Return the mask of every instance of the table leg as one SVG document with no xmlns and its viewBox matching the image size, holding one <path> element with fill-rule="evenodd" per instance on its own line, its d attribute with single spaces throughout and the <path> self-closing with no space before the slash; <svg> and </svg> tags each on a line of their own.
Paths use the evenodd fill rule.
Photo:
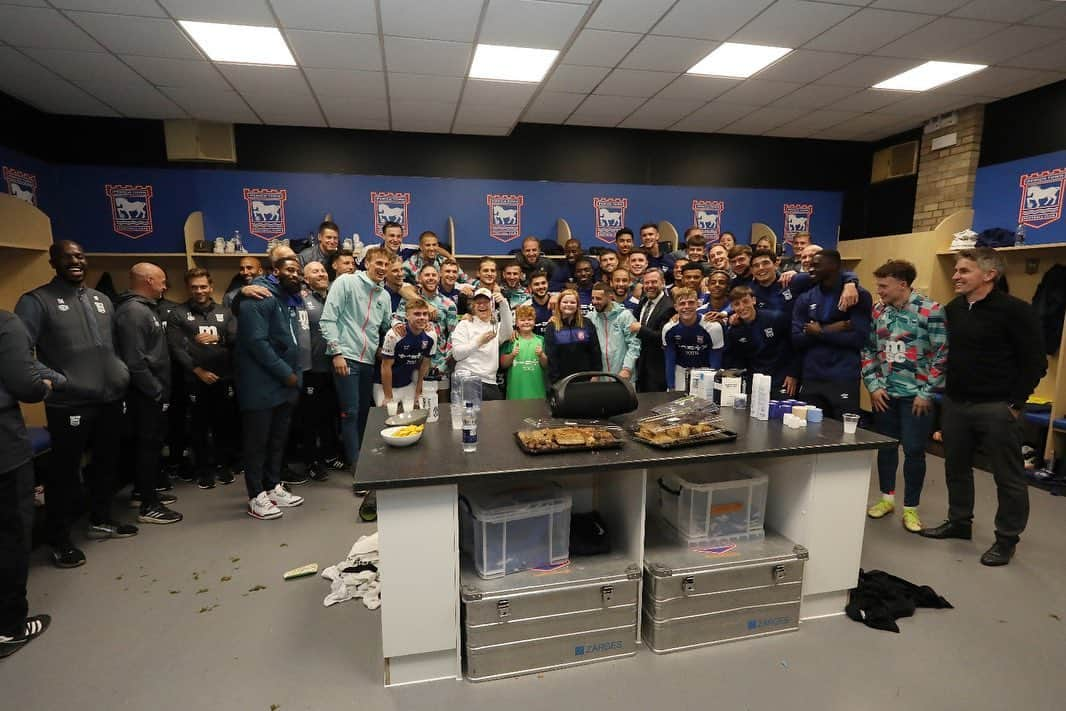
<svg viewBox="0 0 1066 711">
<path fill-rule="evenodd" d="M 433 486 L 379 490 L 377 503 L 382 592 L 381 622 L 386 687 L 444 679 L 461 679 L 459 608 L 459 565 L 457 489 L 455 485 Z"/>
</svg>

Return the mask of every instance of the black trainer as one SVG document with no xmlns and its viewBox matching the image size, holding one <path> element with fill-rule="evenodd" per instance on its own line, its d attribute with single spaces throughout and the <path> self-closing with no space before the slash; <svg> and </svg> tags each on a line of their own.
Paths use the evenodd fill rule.
<svg viewBox="0 0 1066 711">
<path fill-rule="evenodd" d="M 177 497 L 167 492 L 158 492 L 156 496 L 160 504 L 169 505 L 177 501 Z M 143 502 L 141 495 L 137 492 L 132 492 L 128 504 L 129 508 L 142 508 Z"/>
<path fill-rule="evenodd" d="M 52 558 L 54 565 L 59 568 L 75 568 L 85 564 L 86 560 L 84 553 L 75 547 L 68 541 L 53 547 Z"/>
<path fill-rule="evenodd" d="M 25 624 L 21 634 L 14 637 L 0 636 L 0 658 L 6 658 L 23 648 L 27 643 L 40 636 L 46 631 L 50 624 L 51 620 L 50 616 L 46 614 L 41 614 L 26 618 Z"/>
<path fill-rule="evenodd" d="M 324 482 L 328 480 L 329 476 L 329 470 L 320 462 L 314 462 L 307 468 L 307 473 L 312 480 L 316 482 Z"/>
<path fill-rule="evenodd" d="M 232 468 L 228 467 L 217 468 L 216 475 L 217 482 L 222 485 L 228 485 L 233 483 L 235 479 Z"/>
<path fill-rule="evenodd" d="M 326 466 L 335 471 L 345 470 L 348 466 L 343 457 L 334 457 L 332 458 L 327 458 L 325 461 Z"/>
<path fill-rule="evenodd" d="M 88 538 L 96 540 L 103 540 L 113 538 L 125 538 L 137 535 L 139 528 L 130 524 L 124 524 L 114 521 L 111 521 L 103 523 L 95 524 L 90 524 L 86 534 Z"/>
<path fill-rule="evenodd" d="M 200 489 L 206 490 L 215 488 L 215 479 L 213 473 L 207 473 L 200 476 L 197 486 Z"/>
<path fill-rule="evenodd" d="M 309 480 L 308 476 L 304 473 L 293 469 L 287 465 L 285 465 L 281 474 L 281 482 L 290 486 L 306 484 Z"/>
<path fill-rule="evenodd" d="M 145 523 L 165 525 L 180 522 L 183 518 L 182 514 L 167 508 L 163 503 L 145 508 L 142 508 L 138 516 L 138 521 Z"/>
</svg>

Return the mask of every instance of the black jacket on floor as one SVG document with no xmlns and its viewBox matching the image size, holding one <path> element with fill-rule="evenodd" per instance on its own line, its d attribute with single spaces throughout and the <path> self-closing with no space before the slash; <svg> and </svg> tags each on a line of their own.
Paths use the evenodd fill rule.
<svg viewBox="0 0 1066 711">
<path fill-rule="evenodd" d="M 872 628 L 896 632 L 900 631 L 895 619 L 912 616 L 918 607 L 941 609 L 953 607 L 946 599 L 938 595 L 931 587 L 916 585 L 908 581 L 879 570 L 867 572 L 860 569 L 858 586 L 849 591 L 849 600 L 845 609 L 847 616 L 853 620 L 862 622 Z"/>
</svg>

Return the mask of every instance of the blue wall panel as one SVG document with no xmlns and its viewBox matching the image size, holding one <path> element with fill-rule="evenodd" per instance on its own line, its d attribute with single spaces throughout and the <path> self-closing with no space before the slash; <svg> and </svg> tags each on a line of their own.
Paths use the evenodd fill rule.
<svg viewBox="0 0 1066 711">
<path fill-rule="evenodd" d="M 1026 239 L 1028 243 L 1039 244 L 1066 242 L 1066 222 L 1062 218 L 1061 210 L 1066 186 L 1066 151 L 1051 153 L 979 168 L 976 177 L 974 200 L 974 230 L 979 232 L 989 228 L 999 227 L 1013 231 L 1019 222 L 1026 222 Z"/>
</svg>

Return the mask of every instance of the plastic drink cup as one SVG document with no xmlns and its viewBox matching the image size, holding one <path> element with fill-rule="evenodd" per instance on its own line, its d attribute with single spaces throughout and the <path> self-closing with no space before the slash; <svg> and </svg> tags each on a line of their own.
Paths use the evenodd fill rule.
<svg viewBox="0 0 1066 711">
<path fill-rule="evenodd" d="M 856 433 L 859 420 L 859 415 L 849 413 L 843 415 L 843 430 L 845 434 L 854 434 Z"/>
<path fill-rule="evenodd" d="M 386 403 L 387 410 L 389 417 L 394 416 L 398 413 L 399 402 L 395 400 L 391 400 Z"/>
</svg>

